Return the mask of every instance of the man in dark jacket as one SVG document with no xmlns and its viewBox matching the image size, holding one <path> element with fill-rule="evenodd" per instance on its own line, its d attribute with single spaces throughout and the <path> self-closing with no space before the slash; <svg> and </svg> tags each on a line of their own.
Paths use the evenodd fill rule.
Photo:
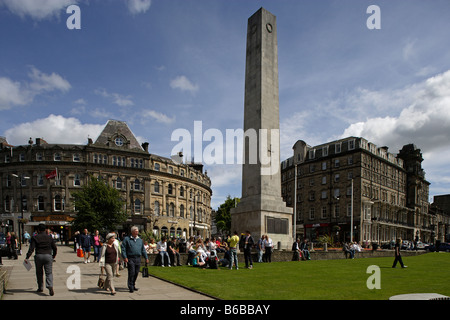
<svg viewBox="0 0 450 320">
<path fill-rule="evenodd" d="M 92 238 L 87 229 L 84 229 L 83 233 L 80 237 L 80 247 L 82 248 L 84 255 L 84 263 L 90 263 L 90 260 L 89 260 L 91 253 L 91 247 L 93 244 Z"/>
<path fill-rule="evenodd" d="M 252 259 L 251 254 L 251 250 L 254 245 L 254 240 L 251 235 L 250 232 L 251 231 L 246 231 L 246 234 L 244 240 L 244 256 L 245 260 L 246 268 L 252 269 L 253 267 Z"/>
<path fill-rule="evenodd" d="M 40 224 L 38 228 L 38 234 L 32 237 L 30 246 L 28 252 L 26 256 L 25 263 L 30 263 L 28 260 L 35 250 L 35 258 L 36 276 L 37 280 L 38 288 L 37 292 L 43 292 L 43 271 L 45 271 L 46 279 L 46 287 L 49 291 L 50 295 L 53 296 L 54 295 L 53 284 L 53 280 L 52 269 L 53 261 L 57 253 L 57 249 L 56 245 L 51 236 L 46 233 L 46 228 L 44 224 Z"/>
</svg>

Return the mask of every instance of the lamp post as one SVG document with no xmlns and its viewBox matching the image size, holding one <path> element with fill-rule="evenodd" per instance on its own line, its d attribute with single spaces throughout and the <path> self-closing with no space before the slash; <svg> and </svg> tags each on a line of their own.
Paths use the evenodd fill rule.
<svg viewBox="0 0 450 320">
<path fill-rule="evenodd" d="M 22 175 L 19 183 L 20 185 L 20 193 L 21 211 L 21 218 L 20 216 L 21 221 L 19 223 L 19 250 L 21 250 L 22 238 L 23 223 L 23 218 L 24 213 L 23 206 L 23 191 L 22 182 L 24 179 L 26 180 L 30 179 L 30 177 L 24 176 Z M 12 174 L 12 176 L 18 179 L 19 177 L 20 176 L 16 174 Z"/>
</svg>

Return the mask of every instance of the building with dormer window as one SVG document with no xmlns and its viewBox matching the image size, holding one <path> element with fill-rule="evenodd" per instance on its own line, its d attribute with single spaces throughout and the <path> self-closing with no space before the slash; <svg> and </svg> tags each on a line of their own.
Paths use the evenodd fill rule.
<svg viewBox="0 0 450 320">
<path fill-rule="evenodd" d="M 0 216 L 3 231 L 15 231 L 19 234 L 26 230 L 32 233 L 39 223 L 45 223 L 48 227 L 62 235 L 64 239 L 69 239 L 76 230 L 72 230 L 70 223 L 77 215 L 71 194 L 87 183 L 90 175 L 102 180 L 120 191 L 128 217 L 126 224 L 118 227 L 118 231 L 128 232 L 130 226 L 135 225 L 148 232 L 152 232 L 159 237 L 162 235 L 186 238 L 192 235 L 199 235 L 205 238 L 210 236 L 211 214 L 211 181 L 201 164 L 179 164 L 169 158 L 149 153 L 148 143 L 140 144 L 126 123 L 121 121 L 109 120 L 95 142 L 89 138 L 87 145 L 49 143 L 41 138 L 30 139 L 27 145 L 13 146 L 7 143 L 6 138 L 0 138 Z"/>
</svg>

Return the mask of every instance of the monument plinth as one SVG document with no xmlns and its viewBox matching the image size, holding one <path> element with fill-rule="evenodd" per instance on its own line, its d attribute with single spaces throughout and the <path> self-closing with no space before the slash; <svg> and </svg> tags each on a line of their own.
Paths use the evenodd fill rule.
<svg viewBox="0 0 450 320">
<path fill-rule="evenodd" d="M 276 17 L 262 7 L 252 16 L 248 19 L 246 64 L 244 113 L 244 155 L 242 171 L 242 194 L 241 201 L 236 208 L 231 210 L 232 224 L 232 231 L 244 232 L 249 229 L 255 239 L 266 233 L 273 240 L 275 247 L 279 241 L 283 248 L 290 248 L 292 240 L 292 223 L 293 209 L 286 206 L 281 196 L 280 149 L 279 122 L 278 54 Z"/>
</svg>

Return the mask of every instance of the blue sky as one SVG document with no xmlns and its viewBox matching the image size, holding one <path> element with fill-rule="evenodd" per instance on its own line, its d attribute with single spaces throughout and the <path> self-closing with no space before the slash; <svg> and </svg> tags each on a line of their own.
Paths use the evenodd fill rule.
<svg viewBox="0 0 450 320">
<path fill-rule="evenodd" d="M 423 166 L 431 183 L 429 195 L 450 194 L 450 39 L 448 35 L 450 4 L 449 0 L 399 0 L 393 1 L 337 0 L 104 0 L 0 0 L 0 135 L 15 145 L 26 144 L 29 138 L 41 137 L 51 143 L 86 143 L 88 136 L 95 139 L 109 118 L 126 121 L 140 142 L 150 142 L 150 152 L 169 157 L 177 141 L 170 141 L 174 130 L 182 128 L 193 133 L 194 121 L 202 121 L 203 131 L 212 128 L 221 130 L 242 128 L 243 118 L 246 31 L 248 18 L 262 6 L 277 16 L 279 64 L 281 160 L 290 157 L 292 145 L 300 138 L 312 146 L 352 135 L 363 137 L 380 146 L 389 146 L 391 152 L 397 153 L 404 144 L 415 143 L 424 156 Z M 206 165 L 213 184 L 212 208 L 216 208 L 228 194 L 239 197 L 241 193 L 241 171 L 239 165 Z M 66 20 L 71 16 L 65 12 L 70 3 L 78 5 L 81 11 L 81 30 L 68 30 Z M 366 23 L 370 15 L 365 12 L 373 3 L 381 9 L 381 30 L 368 30 Z"/>
</svg>

